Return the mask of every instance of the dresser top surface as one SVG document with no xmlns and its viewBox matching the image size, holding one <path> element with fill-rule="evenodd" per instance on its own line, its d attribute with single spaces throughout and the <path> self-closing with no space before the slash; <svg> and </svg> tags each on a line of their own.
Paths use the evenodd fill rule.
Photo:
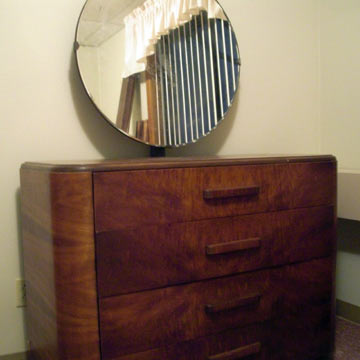
<svg viewBox="0 0 360 360">
<path fill-rule="evenodd" d="M 127 170 L 154 169 L 196 167 L 221 166 L 273 164 L 282 163 L 313 162 L 336 162 L 336 158 L 331 155 L 245 155 L 243 156 L 220 156 L 198 157 L 175 157 L 153 158 L 142 158 L 130 159 L 108 160 L 82 161 L 73 161 L 35 162 L 27 162 L 22 164 L 21 168 L 31 170 L 39 170 L 55 172 L 93 172 L 106 171 Z"/>
</svg>

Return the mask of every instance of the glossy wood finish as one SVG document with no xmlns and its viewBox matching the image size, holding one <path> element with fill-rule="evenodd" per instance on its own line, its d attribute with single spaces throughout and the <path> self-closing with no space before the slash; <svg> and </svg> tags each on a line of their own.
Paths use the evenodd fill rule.
<svg viewBox="0 0 360 360">
<path fill-rule="evenodd" d="M 28 162 L 23 164 L 22 168 L 30 169 L 38 171 L 42 170 L 54 172 L 93 172 L 135 170 L 166 169 L 171 168 L 216 167 L 247 165 L 284 164 L 307 163 L 320 162 L 337 164 L 334 156 L 330 155 L 313 155 L 295 156 L 289 155 L 279 156 L 259 155 L 254 157 L 244 156 L 218 156 L 196 157 L 184 157 L 142 158 L 138 158 L 115 160 L 108 160 L 86 161 L 76 162 L 72 161 L 67 163 L 63 161 L 59 162 L 44 163 Z"/>
<path fill-rule="evenodd" d="M 328 354 L 330 349 L 329 337 L 330 333 L 330 305 L 322 305 L 320 306 L 315 306 L 287 317 L 275 319 L 265 322 L 255 324 L 245 327 L 227 330 L 217 334 L 146 351 L 113 358 L 115 360 L 208 360 L 209 356 L 213 356 L 255 343 L 261 342 L 261 352 L 251 358 L 251 360 L 310 360 L 317 359 L 322 355 Z"/>
<path fill-rule="evenodd" d="M 132 108 L 134 97 L 136 78 L 135 74 L 131 76 L 123 79 L 121 87 L 121 92 L 119 102 L 117 115 L 116 122 L 116 126 L 123 131 L 127 133 L 129 132 Z"/>
<path fill-rule="evenodd" d="M 261 244 L 261 237 L 254 238 L 244 239 L 233 241 L 226 243 L 226 242 L 208 245 L 205 246 L 206 251 L 206 255 L 210 256 L 215 255 L 234 253 L 236 252 L 243 251 L 251 249 L 260 248 Z"/>
<path fill-rule="evenodd" d="M 138 226 L 148 224 L 167 223 L 224 217 L 302 207 L 306 207 L 333 204 L 333 190 L 334 176 L 336 168 L 332 162 L 322 163 L 279 164 L 271 165 L 215 167 L 176 169 L 139 171 L 99 172 L 94 174 L 94 182 L 95 226 L 97 232 L 119 229 L 123 227 Z M 255 196 L 203 200 L 203 191 L 207 189 L 224 188 L 253 187 L 255 183 L 260 189 L 260 193 Z M 311 183 L 305 180 L 312 179 Z"/>
<path fill-rule="evenodd" d="M 208 360 L 231 360 L 242 359 L 246 357 L 248 357 L 252 355 L 259 354 L 261 350 L 261 344 L 262 343 L 259 342 L 244 346 L 240 348 L 235 349 L 219 354 L 211 356 L 208 357 Z"/>
<path fill-rule="evenodd" d="M 178 223 L 130 228 L 96 234 L 98 289 L 101 297 L 125 293 L 221 276 L 257 269 L 306 260 L 331 255 L 334 224 L 334 207 L 316 207 L 304 209 L 208 220 L 196 222 Z M 208 256 L 207 251 L 208 245 L 213 252 L 219 251 L 219 243 L 222 243 L 221 247 L 226 249 L 226 244 L 232 247 L 237 241 L 250 238 L 261 238 L 260 246 L 240 251 Z"/>
<path fill-rule="evenodd" d="M 334 275 L 336 240 L 336 162 L 333 156 L 289 157 L 236 158 L 142 159 L 71 164 L 46 164 L 28 163 L 22 166 L 21 175 L 25 270 L 28 292 L 28 332 L 32 345 L 32 354 L 36 360 L 221 360 L 237 358 L 264 360 L 314 360 L 331 352 L 334 290 Z"/>
<path fill-rule="evenodd" d="M 26 311 L 27 329 L 27 335 L 34 355 L 35 351 L 38 359 L 58 359 L 58 340 L 57 327 L 56 302 L 54 278 L 54 263 L 51 227 L 50 180 L 48 174 L 39 172 L 28 171 L 21 173 L 21 201 L 22 223 L 23 250 L 24 256 L 24 270 L 26 281 L 27 303 Z"/>
<path fill-rule="evenodd" d="M 292 313 L 308 306 L 331 304 L 331 284 L 329 280 L 332 270 L 331 258 L 325 258 L 319 260 L 282 267 L 276 269 L 259 271 L 230 277 L 126 295 L 101 299 L 99 303 L 101 340 L 104 359 L 111 359 L 115 357 L 179 342 L 210 335 L 232 328 L 243 326 L 283 316 L 283 313 Z M 239 299 L 254 297 L 254 294 L 262 294 L 258 301 L 239 306 Z M 207 304 L 218 304 L 218 311 L 210 313 L 204 310 Z"/>
<path fill-rule="evenodd" d="M 211 336 L 195 339 L 177 344 L 166 346 L 162 348 L 137 353 L 114 358 L 114 360 L 174 360 L 207 360 L 211 356 L 216 356 L 223 353 L 240 347 L 244 347 L 257 342 L 261 342 L 261 353 L 251 359 L 257 360 L 262 359 L 262 360 L 269 359 L 272 352 L 268 345 L 268 334 L 269 324 L 266 323 L 252 325 L 244 328 L 233 329 Z"/>
<path fill-rule="evenodd" d="M 254 307 L 258 305 L 262 296 L 262 293 L 254 293 L 256 294 L 239 295 L 239 296 L 229 300 L 222 300 L 214 303 L 210 303 L 205 305 L 205 312 L 209 314 L 214 314 L 232 310 L 250 307 L 254 306 Z"/>
<path fill-rule="evenodd" d="M 58 174 L 22 169 L 21 175 L 22 222 L 24 250 L 24 264 L 27 294 L 27 329 L 33 358 L 44 360 L 78 360 L 82 359 L 95 360 L 100 359 L 98 326 L 97 301 L 94 264 L 95 258 L 93 228 L 92 185 L 91 173 L 71 174 Z"/>
<path fill-rule="evenodd" d="M 160 123 L 163 127 L 163 123 L 158 117 L 158 112 L 159 110 L 157 104 L 158 103 L 156 94 L 157 90 L 157 83 L 156 85 L 157 77 L 155 70 L 157 65 L 155 55 L 147 56 L 147 61 L 145 74 L 146 82 L 146 90 L 147 102 L 148 118 L 149 140 L 150 144 L 162 144 L 164 143 L 159 141 Z"/>
<path fill-rule="evenodd" d="M 254 186 L 238 187 L 234 188 L 214 189 L 205 189 L 203 192 L 203 197 L 205 200 L 218 199 L 224 199 L 238 197 L 244 197 L 257 196 L 260 192 L 260 187 L 255 185 Z"/>
</svg>

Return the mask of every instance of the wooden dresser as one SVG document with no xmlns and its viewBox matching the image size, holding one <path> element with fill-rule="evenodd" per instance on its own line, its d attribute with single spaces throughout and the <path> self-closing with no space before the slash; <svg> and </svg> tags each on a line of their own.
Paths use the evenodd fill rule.
<svg viewBox="0 0 360 360">
<path fill-rule="evenodd" d="M 317 359 L 331 352 L 333 342 L 336 203 L 336 159 L 331 156 L 306 156 L 300 157 L 152 159 L 65 165 L 26 163 L 21 168 L 22 219 L 24 262 L 27 293 L 27 334 L 34 360 L 232 360 L 239 359 L 304 360 Z"/>
</svg>

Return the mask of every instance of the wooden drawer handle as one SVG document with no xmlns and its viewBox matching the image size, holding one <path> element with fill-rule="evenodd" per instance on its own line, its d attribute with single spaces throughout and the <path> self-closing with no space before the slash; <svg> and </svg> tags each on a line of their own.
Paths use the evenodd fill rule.
<svg viewBox="0 0 360 360">
<path fill-rule="evenodd" d="M 258 342 L 243 347 L 219 354 L 211 356 L 208 357 L 208 360 L 234 360 L 244 358 L 259 353 L 261 349 L 261 344 L 262 343 Z"/>
<path fill-rule="evenodd" d="M 254 294 L 256 295 L 251 295 L 239 299 L 235 299 L 230 301 L 214 304 L 209 304 L 205 305 L 205 312 L 208 313 L 216 313 L 230 310 L 238 308 L 256 304 L 260 301 L 261 295 L 259 294 Z"/>
<path fill-rule="evenodd" d="M 230 188 L 216 189 L 207 189 L 203 191 L 203 197 L 205 200 L 218 199 L 222 199 L 236 197 L 242 197 L 253 196 L 258 195 L 260 191 L 260 187 L 258 186 L 249 186 L 245 187 Z"/>
<path fill-rule="evenodd" d="M 259 248 L 261 244 L 261 238 L 250 238 L 248 239 L 244 239 L 225 243 L 221 243 L 208 245 L 206 247 L 206 254 L 210 256 L 213 255 L 223 254 L 236 252 L 238 251 L 251 249 L 255 248 Z"/>
</svg>

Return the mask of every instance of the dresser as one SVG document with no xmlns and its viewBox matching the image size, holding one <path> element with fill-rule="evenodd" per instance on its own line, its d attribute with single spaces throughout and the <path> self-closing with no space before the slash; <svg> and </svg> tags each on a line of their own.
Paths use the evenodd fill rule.
<svg viewBox="0 0 360 360">
<path fill-rule="evenodd" d="M 24 163 L 21 169 L 21 193 L 23 248 L 27 298 L 27 334 L 32 358 L 38 360 L 246 360 L 303 360 L 318 359 L 332 352 L 334 329 L 334 284 L 336 237 L 336 159 L 331 156 L 284 156 L 280 157 L 232 158 L 169 158 L 63 164 Z"/>
</svg>

